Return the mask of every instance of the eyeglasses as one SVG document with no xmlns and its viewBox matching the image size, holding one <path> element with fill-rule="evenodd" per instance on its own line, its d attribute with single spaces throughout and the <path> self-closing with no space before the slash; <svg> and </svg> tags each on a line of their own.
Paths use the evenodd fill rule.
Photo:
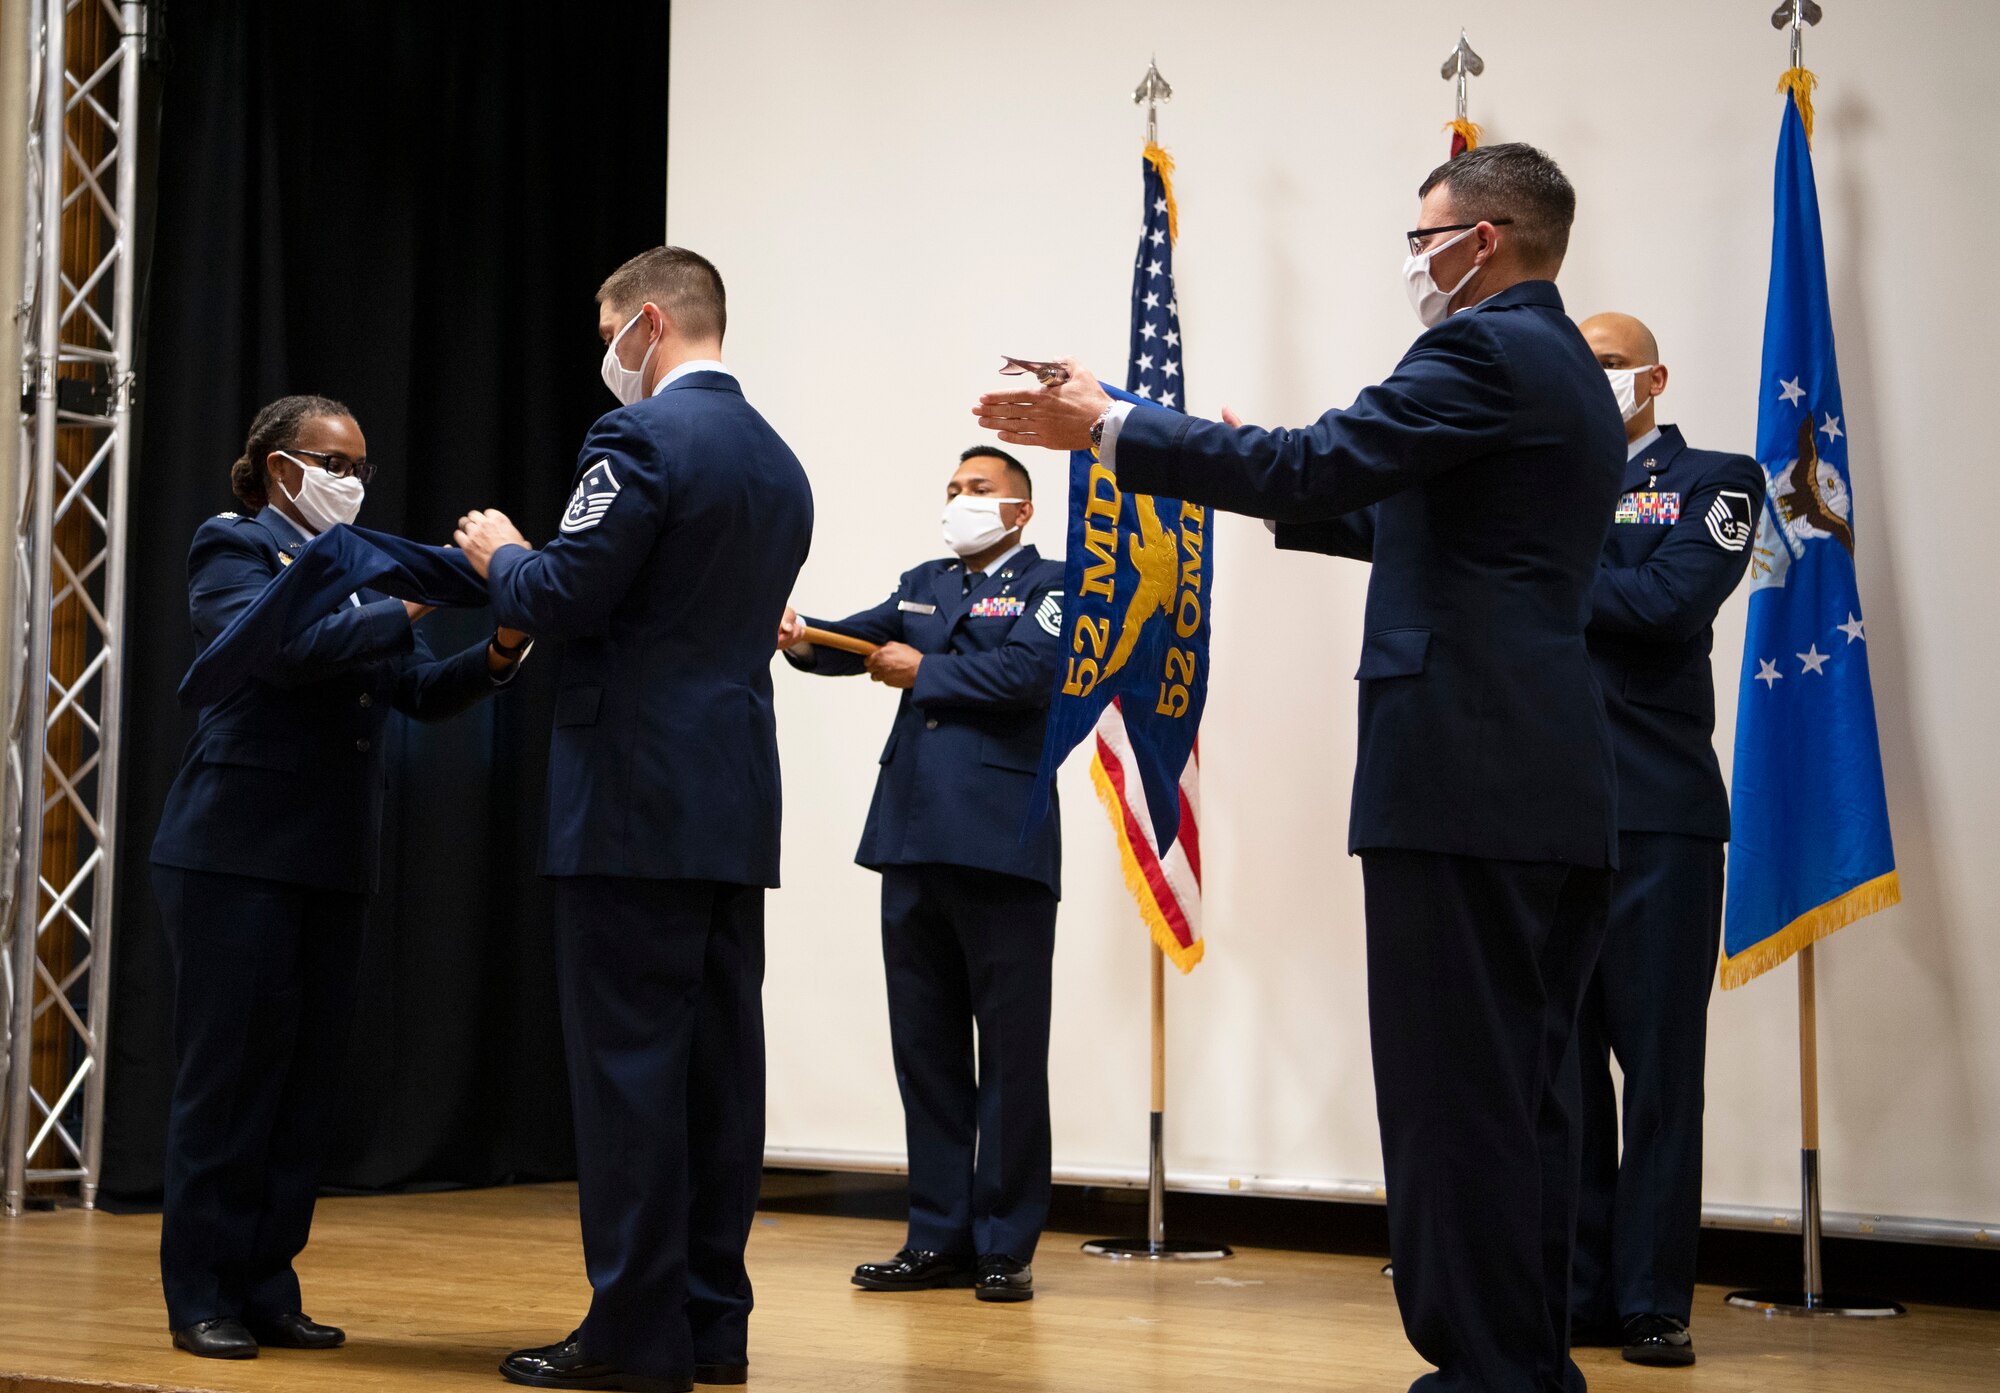
<svg viewBox="0 0 2000 1393">
<path fill-rule="evenodd" d="M 314 460 L 330 474 L 337 478 L 354 477 L 365 485 L 371 481 L 376 470 L 366 457 L 356 460 L 337 453 L 321 452 L 294 447 L 283 453 L 308 457 Z"/>
<path fill-rule="evenodd" d="M 1472 223 L 1447 225 L 1409 230 L 1405 235 L 1408 241 L 1411 256 L 1421 256 L 1424 250 L 1423 242 L 1426 238 L 1442 233 L 1467 231 L 1478 226 L 1478 222 Z M 1481 220 L 1496 226 L 1512 225 L 1513 219 L 1505 217 Z"/>
</svg>

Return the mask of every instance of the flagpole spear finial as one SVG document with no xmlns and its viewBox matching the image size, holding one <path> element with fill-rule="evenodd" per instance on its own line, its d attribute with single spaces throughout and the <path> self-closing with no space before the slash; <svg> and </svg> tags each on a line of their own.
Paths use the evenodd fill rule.
<svg viewBox="0 0 2000 1393">
<path fill-rule="evenodd" d="M 1156 56 L 1150 61 L 1147 71 L 1133 94 L 1134 105 L 1143 104 L 1147 106 L 1147 139 L 1149 146 L 1157 146 L 1157 106 L 1159 102 L 1172 100 L 1172 89 L 1158 70 Z"/>
<path fill-rule="evenodd" d="M 1823 16 L 1822 7 L 1814 0 L 1782 0 L 1770 17 L 1773 29 L 1790 30 L 1790 67 L 1794 69 L 1802 67 L 1802 40 L 1804 27 L 1817 25 Z"/>
<path fill-rule="evenodd" d="M 1485 66 L 1483 59 L 1472 49 L 1462 28 L 1457 44 L 1442 66 L 1441 75 L 1446 81 L 1456 81 L 1455 113 L 1456 119 L 1460 124 L 1467 120 L 1468 78 L 1483 74 Z"/>
</svg>

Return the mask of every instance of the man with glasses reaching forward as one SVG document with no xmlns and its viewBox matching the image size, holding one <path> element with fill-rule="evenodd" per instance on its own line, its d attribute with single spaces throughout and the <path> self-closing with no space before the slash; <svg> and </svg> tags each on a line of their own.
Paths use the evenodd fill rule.
<svg viewBox="0 0 2000 1393">
<path fill-rule="evenodd" d="M 1576 1072 L 1563 1069 L 1585 983 L 1601 946 L 1617 844 L 1612 748 L 1584 637 L 1595 573 L 1624 470 L 1624 432 L 1609 384 L 1554 287 L 1574 214 L 1574 190 L 1551 159 L 1513 143 L 1475 149 L 1427 177 L 1403 274 L 1425 330 L 1387 379 L 1306 429 L 1260 429 L 1112 401 L 1079 363 L 1038 391 L 989 393 L 974 410 L 1005 441 L 1068 450 L 1097 444 L 1124 489 L 1190 500 L 1276 521 L 1277 545 L 1373 561 L 1359 670 L 1359 745 L 1348 845 L 1363 860 L 1372 1047 L 1397 1293 L 1408 1338 L 1437 1369 L 1415 1382 L 1423 1390 L 1582 1390 L 1585 1380 L 1567 1355 L 1569 1263 L 1578 1187 Z"/>
</svg>

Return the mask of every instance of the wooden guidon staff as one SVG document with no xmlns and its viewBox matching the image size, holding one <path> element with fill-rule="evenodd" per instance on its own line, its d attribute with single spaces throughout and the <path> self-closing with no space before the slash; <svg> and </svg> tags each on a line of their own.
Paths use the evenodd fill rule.
<svg viewBox="0 0 2000 1393">
<path fill-rule="evenodd" d="M 879 645 L 865 640 L 829 631 L 808 625 L 803 632 L 803 641 L 813 644 L 847 652 L 866 657 L 878 651 Z"/>
</svg>

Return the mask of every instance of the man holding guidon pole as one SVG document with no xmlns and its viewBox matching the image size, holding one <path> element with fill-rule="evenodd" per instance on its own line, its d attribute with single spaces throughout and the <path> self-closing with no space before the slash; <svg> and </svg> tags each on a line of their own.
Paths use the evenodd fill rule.
<svg viewBox="0 0 2000 1393">
<path fill-rule="evenodd" d="M 928 561 L 906 572 L 884 602 L 837 623 L 811 626 L 789 611 L 777 641 L 794 667 L 834 677 L 862 672 L 902 693 L 856 861 L 882 874 L 882 930 L 895 1066 L 906 1117 L 911 1202 L 907 1243 L 891 1260 L 860 1264 L 851 1281 L 867 1291 L 906 1291 L 970 1284 L 981 1301 L 1018 1302 L 1033 1297 L 1031 1263 L 1049 1207 L 1051 1154 L 1047 1067 L 1054 932 L 1060 884 L 1060 826 L 1054 808 L 1024 833 L 1058 660 L 1064 568 L 1019 540 L 1034 511 L 1028 471 L 1004 451 L 982 446 L 965 451 L 947 488 L 943 538 L 956 558 Z"/>
</svg>

